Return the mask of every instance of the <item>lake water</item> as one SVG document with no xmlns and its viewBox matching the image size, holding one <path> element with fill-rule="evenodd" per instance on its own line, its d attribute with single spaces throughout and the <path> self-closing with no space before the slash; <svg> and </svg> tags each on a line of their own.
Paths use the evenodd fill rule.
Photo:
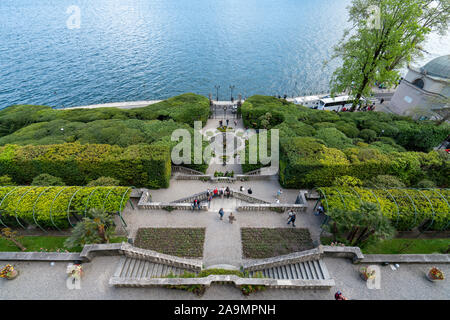
<svg viewBox="0 0 450 320">
<path fill-rule="evenodd" d="M 323 61 L 330 57 L 333 45 L 340 39 L 347 22 L 346 7 L 351 0 L 93 0 L 0 0 L 0 108 L 15 104 L 42 104 L 61 107 L 122 101 L 162 99 L 185 92 L 216 96 L 215 85 L 220 85 L 219 98 L 224 101 L 230 98 L 230 85 L 235 85 L 234 96 L 241 92 L 245 96 L 256 94 L 279 95 L 302 95 L 327 91 L 329 78 L 336 64 L 323 67 Z M 72 4 L 80 7 L 80 29 L 69 29 L 66 23 L 70 15 L 66 11 Z"/>
</svg>

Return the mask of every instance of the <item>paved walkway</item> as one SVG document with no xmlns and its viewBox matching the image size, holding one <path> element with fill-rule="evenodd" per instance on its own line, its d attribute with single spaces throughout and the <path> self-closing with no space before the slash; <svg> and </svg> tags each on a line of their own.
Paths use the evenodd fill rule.
<svg viewBox="0 0 450 320">
<path fill-rule="evenodd" d="M 97 257 L 93 262 L 84 264 L 85 275 L 82 280 L 80 290 L 69 290 L 66 286 L 67 277 L 65 272 L 67 263 L 57 262 L 52 266 L 47 262 L 19 262 L 13 263 L 21 274 L 15 279 L 10 281 L 0 278 L 0 300 L 27 299 L 81 300 L 85 299 L 100 300 L 106 299 L 121 300 L 177 300 L 181 299 L 190 300 L 262 300 L 266 299 L 289 300 L 333 300 L 334 291 L 341 290 L 349 299 L 366 300 L 380 300 L 415 299 L 432 300 L 441 299 L 450 300 L 450 287 L 447 279 L 440 283 L 432 283 L 425 279 L 425 272 L 430 266 L 421 264 L 403 265 L 396 271 L 392 271 L 390 267 L 381 267 L 381 290 L 368 289 L 365 283 L 359 277 L 358 271 L 361 266 L 354 265 L 347 259 L 328 258 L 324 259 L 331 276 L 335 279 L 336 285 L 332 290 L 311 290 L 269 289 L 244 297 L 237 288 L 231 285 L 212 285 L 201 298 L 189 292 L 162 288 L 117 288 L 109 286 L 108 281 L 113 274 L 120 257 L 115 255 L 108 257 Z M 435 266 L 439 268 L 446 274 L 450 274 L 450 266 L 445 264 Z M 7 263 L 0 261 L 0 266 Z"/>
</svg>

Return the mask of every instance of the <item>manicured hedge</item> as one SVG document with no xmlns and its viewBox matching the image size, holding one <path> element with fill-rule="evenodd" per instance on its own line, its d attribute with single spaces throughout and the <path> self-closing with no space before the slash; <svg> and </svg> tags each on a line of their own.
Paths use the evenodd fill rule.
<svg viewBox="0 0 450 320">
<path fill-rule="evenodd" d="M 428 221 L 429 222 L 425 225 L 428 230 L 450 230 L 450 190 L 446 189 L 429 189 L 425 190 L 413 189 L 369 189 L 344 187 L 328 188 L 316 188 L 322 195 L 322 202 L 326 211 L 337 209 L 356 211 L 361 206 L 361 201 L 370 202 L 378 205 L 385 216 L 391 220 L 393 225 L 399 230 L 410 230 Z"/>
<path fill-rule="evenodd" d="M 210 111 L 209 100 L 203 96 L 190 93 L 186 93 L 146 107 L 130 109 L 108 108 L 82 109 L 71 109 L 67 110 L 59 109 L 55 109 L 45 106 L 21 105 L 13 106 L 0 110 L 0 136 L 5 136 L 33 123 L 48 122 L 56 120 L 63 120 L 71 122 L 79 122 L 86 123 L 99 120 L 107 120 L 116 119 L 125 120 L 129 119 L 148 120 L 171 120 L 193 126 L 194 121 L 201 121 L 205 124 L 209 116 Z"/>
<path fill-rule="evenodd" d="M 39 146 L 26 146 L 8 145 L 0 148 L 0 176 L 7 175 L 12 176 L 16 183 L 25 185 L 30 184 L 35 176 L 44 173 L 63 179 L 66 185 L 83 185 L 102 176 L 107 176 L 119 180 L 121 185 L 131 185 L 136 187 L 165 188 L 169 186 L 171 171 L 170 151 L 168 147 L 145 145 L 136 145 L 125 148 L 109 145 L 68 143 L 64 144 Z"/>
<path fill-rule="evenodd" d="M 79 187 L 75 186 L 65 187 L 39 187 L 21 186 L 19 187 L 0 187 L 0 215 L 2 224 L 11 227 L 33 225 L 45 228 L 57 227 L 63 229 L 70 227 L 68 216 L 73 220 L 73 215 L 77 215 L 78 219 L 89 215 L 89 209 L 95 208 L 100 209 L 104 209 L 108 212 L 113 213 L 123 210 L 130 197 L 131 192 L 131 188 L 125 187 Z"/>
</svg>

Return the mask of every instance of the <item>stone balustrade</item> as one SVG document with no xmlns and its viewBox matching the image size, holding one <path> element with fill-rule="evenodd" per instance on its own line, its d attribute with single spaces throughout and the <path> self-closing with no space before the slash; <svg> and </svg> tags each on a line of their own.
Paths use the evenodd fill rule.
<svg viewBox="0 0 450 320">
<path fill-rule="evenodd" d="M 169 211 L 178 210 L 193 210 L 192 205 L 193 204 L 187 203 L 177 203 L 157 202 L 151 202 L 147 203 L 139 204 L 138 207 L 139 209 L 148 210 L 165 210 Z M 207 204 L 200 204 L 200 211 L 206 211 L 209 209 L 208 208 Z M 199 209 L 194 209 L 197 210 Z"/>
<path fill-rule="evenodd" d="M 116 287 L 147 287 L 193 285 L 201 285 L 209 288 L 214 283 L 231 283 L 238 287 L 248 285 L 258 285 L 271 288 L 286 289 L 294 289 L 298 288 L 305 289 L 329 289 L 335 285 L 334 279 L 320 280 L 283 280 L 264 278 L 242 278 L 235 275 L 209 275 L 211 276 L 200 278 L 151 278 L 137 279 L 129 278 L 111 277 L 109 284 Z"/>
<path fill-rule="evenodd" d="M 181 166 L 172 166 L 172 173 L 177 172 L 178 172 L 189 175 L 204 175 L 204 173 L 199 171 L 188 168 Z"/>
<path fill-rule="evenodd" d="M 307 205 L 297 204 L 246 204 L 244 205 L 238 205 L 236 210 L 239 211 L 273 211 L 282 213 L 291 210 L 295 212 L 306 212 L 306 211 L 308 207 Z"/>
<path fill-rule="evenodd" d="M 133 258 L 150 261 L 150 262 L 162 264 L 175 267 L 178 267 L 194 271 L 198 271 L 202 270 L 202 261 L 200 260 L 183 258 L 160 253 L 155 251 L 135 247 L 127 243 L 122 243 L 121 250 L 122 254 L 128 257 Z"/>
<path fill-rule="evenodd" d="M 285 255 L 263 259 L 257 259 L 249 261 L 243 264 L 243 269 L 246 271 L 257 271 L 284 265 L 297 263 L 307 261 L 316 260 L 320 259 L 323 252 L 321 248 L 319 247 L 307 251 L 297 252 Z"/>
</svg>

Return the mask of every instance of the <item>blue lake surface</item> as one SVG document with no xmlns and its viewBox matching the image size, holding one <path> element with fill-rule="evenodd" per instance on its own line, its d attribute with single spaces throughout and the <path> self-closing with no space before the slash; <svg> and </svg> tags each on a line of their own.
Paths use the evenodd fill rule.
<svg viewBox="0 0 450 320">
<path fill-rule="evenodd" d="M 333 45 L 339 41 L 347 24 L 347 6 L 351 0 L 92 0 L 0 0 L 0 108 L 15 104 L 39 104 L 63 107 L 111 102 L 162 99 L 186 92 L 217 96 L 214 85 L 220 85 L 219 99 L 230 100 L 230 85 L 235 85 L 234 96 L 241 92 L 245 96 L 256 94 L 279 95 L 301 95 L 328 91 L 329 76 L 336 66 L 336 62 L 324 67 L 322 63 L 330 57 Z M 69 29 L 66 23 L 70 15 L 66 11 L 73 4 L 80 8 L 81 20 L 80 29 Z"/>
</svg>

